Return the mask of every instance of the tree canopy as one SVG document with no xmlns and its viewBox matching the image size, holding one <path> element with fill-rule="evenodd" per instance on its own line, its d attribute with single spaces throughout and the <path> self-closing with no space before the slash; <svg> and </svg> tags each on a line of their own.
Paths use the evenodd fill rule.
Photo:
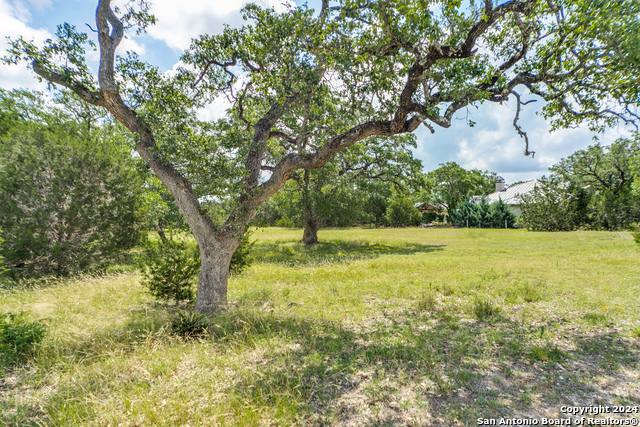
<svg viewBox="0 0 640 427">
<path fill-rule="evenodd" d="M 225 304 L 229 260 L 243 231 L 261 205 L 283 186 L 295 170 L 321 168 L 338 152 L 371 136 L 391 137 L 411 132 L 422 124 L 432 130 L 449 127 L 456 111 L 485 102 L 502 103 L 515 98 L 517 107 L 513 120 L 515 129 L 524 139 L 524 154 L 531 154 L 527 135 L 518 122 L 524 89 L 546 101 L 543 112 L 556 128 L 586 123 L 594 128 L 637 119 L 639 63 L 638 38 L 640 4 L 634 0 L 546 0 L 472 1 L 463 5 L 459 0 L 385 1 L 340 0 L 333 5 L 323 0 L 318 11 L 305 4 L 281 14 L 249 4 L 243 11 L 247 24 L 240 28 L 227 28 L 219 35 L 200 35 L 182 57 L 183 66 L 175 73 L 164 73 L 133 55 L 115 55 L 127 28 L 142 31 L 154 21 L 146 1 L 117 12 L 107 0 L 99 0 L 95 17 L 100 61 L 97 77 L 86 63 L 86 49 L 97 47 L 88 35 L 65 23 L 42 49 L 23 39 L 13 40 L 6 62 L 29 61 L 37 75 L 54 84 L 68 87 L 87 103 L 105 108 L 136 136 L 136 150 L 172 194 L 200 246 L 202 267 L 196 307 L 205 311 Z M 233 208 L 225 221 L 215 222 L 201 209 L 199 198 L 206 194 L 233 200 Z M 211 124 L 198 121 L 194 111 L 221 96 L 231 101 L 227 119 Z"/>
<path fill-rule="evenodd" d="M 640 177 L 634 165 L 640 158 L 640 139 L 637 132 L 632 139 L 620 138 L 609 146 L 595 144 L 583 150 L 579 150 L 550 168 L 551 175 L 541 181 L 543 185 L 529 197 L 525 197 L 523 208 L 523 223 L 532 230 L 572 230 L 580 227 L 613 230 L 628 227 L 635 222 L 640 220 L 640 198 L 633 194 L 633 189 Z"/>
<path fill-rule="evenodd" d="M 497 174 L 489 171 L 481 171 L 477 169 L 467 170 L 463 168 L 454 162 L 446 162 L 427 174 L 427 178 L 426 197 L 431 201 L 438 203 L 444 203 L 450 211 L 453 211 L 461 204 L 468 201 L 469 197 L 475 195 L 484 195 L 492 193 L 495 189 Z"/>
</svg>

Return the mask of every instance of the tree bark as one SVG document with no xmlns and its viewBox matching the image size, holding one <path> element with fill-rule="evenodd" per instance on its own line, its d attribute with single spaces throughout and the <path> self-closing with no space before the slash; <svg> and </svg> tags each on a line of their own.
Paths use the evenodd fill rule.
<svg viewBox="0 0 640 427">
<path fill-rule="evenodd" d="M 317 219 L 313 212 L 313 202 L 311 199 L 311 191 L 310 174 L 309 170 L 304 170 L 302 185 L 303 195 L 302 199 L 305 211 L 304 213 L 305 223 L 305 227 L 301 241 L 307 245 L 317 244 L 318 242 L 317 234 L 319 227 Z"/>
<path fill-rule="evenodd" d="M 240 243 L 240 239 L 233 235 L 217 235 L 201 236 L 197 239 L 200 249 L 201 269 L 200 273 L 195 306 L 196 310 L 203 313 L 217 311 L 224 309 L 227 304 L 227 287 L 230 263 L 233 255 Z"/>
<path fill-rule="evenodd" d="M 311 217 L 305 219 L 305 227 L 302 239 L 302 242 L 308 245 L 310 245 L 318 243 L 317 233 L 319 229 L 319 226 L 315 218 Z"/>
</svg>

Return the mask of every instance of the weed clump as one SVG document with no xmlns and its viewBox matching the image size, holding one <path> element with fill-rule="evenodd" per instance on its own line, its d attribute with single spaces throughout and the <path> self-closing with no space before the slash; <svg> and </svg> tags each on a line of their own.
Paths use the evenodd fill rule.
<svg viewBox="0 0 640 427">
<path fill-rule="evenodd" d="M 483 299 L 479 299 L 475 301 L 473 308 L 473 312 L 476 318 L 481 321 L 486 320 L 492 317 L 497 315 L 501 310 L 501 308 L 493 303 L 492 301 Z"/>
<path fill-rule="evenodd" d="M 208 318 L 205 316 L 196 312 L 190 312 L 180 312 L 177 317 L 172 320 L 170 324 L 170 331 L 177 335 L 188 338 L 200 336 L 204 335 L 207 331 L 209 324 Z"/>
<path fill-rule="evenodd" d="M 514 304 L 521 300 L 526 303 L 534 303 L 542 300 L 543 296 L 541 291 L 542 285 L 533 285 L 529 283 L 523 283 L 513 288 L 508 290 L 505 294 L 505 302 L 510 304 Z"/>
<path fill-rule="evenodd" d="M 21 362 L 33 350 L 36 345 L 40 343 L 44 336 L 47 328 L 40 322 L 33 322 L 29 321 L 24 313 L 5 313 L 0 315 L 0 367 L 9 366 Z"/>
<path fill-rule="evenodd" d="M 417 302 L 417 310 L 421 312 L 430 311 L 434 311 L 437 307 L 437 301 L 435 297 L 433 292 L 429 291 L 425 292 Z"/>
<path fill-rule="evenodd" d="M 584 320 L 585 320 L 590 323 L 596 325 L 605 325 L 608 323 L 608 319 L 607 315 L 599 313 L 587 313 L 582 316 Z"/>
<path fill-rule="evenodd" d="M 530 360 L 534 362 L 538 361 L 547 362 L 551 361 L 554 362 L 559 362 L 566 358 L 566 354 L 560 350 L 557 346 L 553 346 L 553 347 L 549 344 L 545 345 L 547 346 L 541 347 L 536 346 L 531 349 L 529 356 Z"/>
</svg>

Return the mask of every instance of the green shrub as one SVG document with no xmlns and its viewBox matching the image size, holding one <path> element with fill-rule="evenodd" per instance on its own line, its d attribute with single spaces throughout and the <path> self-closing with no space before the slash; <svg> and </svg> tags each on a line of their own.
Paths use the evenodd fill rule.
<svg viewBox="0 0 640 427">
<path fill-rule="evenodd" d="M 489 214 L 492 228 L 514 228 L 516 225 L 518 219 L 517 215 L 513 212 L 509 206 L 500 199 L 498 201 L 491 204 Z"/>
<path fill-rule="evenodd" d="M 247 230 L 242 237 L 239 246 L 234 253 L 231 259 L 230 268 L 230 274 L 239 274 L 246 270 L 253 262 L 253 258 L 251 256 L 251 251 L 256 241 L 251 241 L 250 237 L 254 233 L 248 229 Z"/>
<path fill-rule="evenodd" d="M 150 246 L 145 253 L 145 259 L 146 267 L 143 272 L 144 277 L 142 284 L 147 287 L 152 295 L 157 298 L 168 301 L 193 301 L 195 295 L 194 291 L 197 284 L 197 279 L 200 269 L 200 259 L 198 247 L 181 241 L 169 240 L 166 244 L 157 246 Z"/>
<path fill-rule="evenodd" d="M 45 326 L 39 322 L 30 322 L 24 313 L 15 314 L 13 313 L 0 314 L 0 363 L 4 366 L 9 366 L 22 361 L 43 338 L 46 330 Z"/>
<path fill-rule="evenodd" d="M 476 227 L 476 220 L 478 209 L 478 205 L 468 202 L 464 202 L 457 210 L 453 210 L 448 213 L 449 220 L 454 226 L 459 227 Z"/>
<path fill-rule="evenodd" d="M 500 199 L 496 202 L 489 204 L 483 196 L 478 204 L 469 202 L 465 202 L 456 210 L 449 213 L 449 219 L 456 227 L 500 228 L 514 228 L 516 225 L 517 217 L 507 204 Z"/>
<path fill-rule="evenodd" d="M 633 238 L 636 243 L 640 245 L 640 223 L 636 223 L 631 226 L 631 233 Z"/>
<path fill-rule="evenodd" d="M 103 133 L 83 137 L 72 123 L 49 127 L 33 123 L 27 123 L 0 137 L 0 223 L 4 241 L 0 249 L 5 265 L 13 276 L 53 274 L 62 275 L 92 267 L 101 267 L 122 252 L 138 244 L 143 236 L 144 219 L 141 208 L 140 198 L 142 186 L 133 166 L 130 151 L 120 147 L 115 130 L 103 129 Z"/>
<path fill-rule="evenodd" d="M 143 279 L 142 284 L 147 287 L 152 295 L 159 299 L 169 301 L 193 301 L 195 297 L 195 291 L 200 270 L 200 253 L 196 245 L 176 240 L 167 240 L 166 244 L 150 244 L 145 252 L 144 257 Z M 240 245 L 233 254 L 229 268 L 231 274 L 239 274 L 248 268 L 253 261 L 251 250 L 255 242 L 250 240 L 251 231 L 247 230 L 241 240 Z"/>
<path fill-rule="evenodd" d="M 289 228 L 294 228 L 296 227 L 296 223 L 293 219 L 287 218 L 281 218 L 276 221 L 275 225 L 276 227 Z"/>
</svg>

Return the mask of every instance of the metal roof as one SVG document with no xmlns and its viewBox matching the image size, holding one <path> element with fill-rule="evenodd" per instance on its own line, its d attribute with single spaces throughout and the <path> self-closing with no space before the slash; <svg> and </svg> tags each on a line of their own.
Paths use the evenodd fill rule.
<svg viewBox="0 0 640 427">
<path fill-rule="evenodd" d="M 540 183 L 536 178 L 516 185 L 512 185 L 503 191 L 495 192 L 485 196 L 487 202 L 492 203 L 496 202 L 500 199 L 505 203 L 509 205 L 520 205 L 522 202 L 520 196 L 529 193 L 535 189 Z M 473 203 L 479 203 L 480 197 L 476 200 L 472 200 Z"/>
</svg>

